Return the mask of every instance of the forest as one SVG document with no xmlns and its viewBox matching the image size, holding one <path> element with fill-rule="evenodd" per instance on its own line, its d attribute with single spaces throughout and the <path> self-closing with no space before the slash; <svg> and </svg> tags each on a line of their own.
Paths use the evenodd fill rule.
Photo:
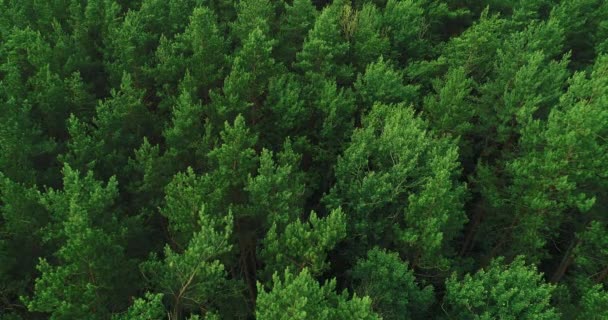
<svg viewBox="0 0 608 320">
<path fill-rule="evenodd" d="M 491 320 L 608 320 L 608 0 L 0 0 L 0 320 L 221 320 L 317 320 Z"/>
</svg>

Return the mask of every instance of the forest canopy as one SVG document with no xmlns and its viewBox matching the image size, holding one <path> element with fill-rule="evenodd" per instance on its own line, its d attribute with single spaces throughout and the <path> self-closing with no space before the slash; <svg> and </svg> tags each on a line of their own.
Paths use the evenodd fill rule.
<svg viewBox="0 0 608 320">
<path fill-rule="evenodd" d="M 239 0 L 0 0 L 0 320 L 101 320 L 256 319 L 401 320 L 434 319 L 608 319 L 608 0 Z"/>
</svg>

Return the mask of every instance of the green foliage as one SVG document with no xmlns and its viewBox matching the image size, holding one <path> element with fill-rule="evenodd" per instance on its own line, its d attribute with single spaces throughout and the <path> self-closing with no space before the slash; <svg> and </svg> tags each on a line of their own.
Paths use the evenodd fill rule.
<svg viewBox="0 0 608 320">
<path fill-rule="evenodd" d="M 449 317 L 455 319 L 555 319 L 559 317 L 555 309 L 550 306 L 551 294 L 555 287 L 543 281 L 542 274 L 538 273 L 535 267 L 526 265 L 520 256 L 514 262 L 505 265 L 504 259 L 495 259 L 486 269 L 479 271 L 472 276 L 468 274 L 461 281 L 454 275 L 446 281 L 446 294 L 443 305 Z"/>
<path fill-rule="evenodd" d="M 327 270 L 329 266 L 326 260 L 327 253 L 342 239 L 346 236 L 346 218 L 342 210 L 338 209 L 331 212 L 327 217 L 320 219 L 314 211 L 310 214 L 309 221 L 304 223 L 297 220 L 286 225 L 282 231 L 277 222 L 273 223 L 263 241 L 263 247 L 261 255 L 266 263 L 266 274 L 271 274 L 289 268 L 302 271 L 305 267 L 311 275 L 318 275 Z"/>
<path fill-rule="evenodd" d="M 105 186 L 94 179 L 91 172 L 83 177 L 76 171 L 66 165 L 63 170 L 64 178 L 64 186 L 63 191 L 50 190 L 43 195 L 41 202 L 51 213 L 54 220 L 45 231 L 42 238 L 47 241 L 56 241 L 59 246 L 52 260 L 41 258 L 37 268 L 41 275 L 36 279 L 33 299 L 25 298 L 29 310 L 50 313 L 50 319 L 66 319 L 81 318 L 102 319 L 115 308 L 120 307 L 122 296 L 136 288 L 128 288 L 121 279 L 129 279 L 132 266 L 124 255 L 124 248 L 120 245 L 121 239 L 127 231 L 119 224 L 112 207 L 118 194 L 116 179 L 111 178 Z"/>
<path fill-rule="evenodd" d="M 608 2 L 599 0 L 332 0 L 243 0 L 0 0 L 0 318 L 5 319 L 276 319 L 289 318 L 306 319 L 606 319 L 606 286 L 608 282 L 608 169 L 608 111 Z"/>
<path fill-rule="evenodd" d="M 221 119 L 232 119 L 238 114 L 246 114 L 249 122 L 255 124 L 261 116 L 258 112 L 261 104 L 260 100 L 265 91 L 271 77 L 275 75 L 277 71 L 277 67 L 274 60 L 271 55 L 273 46 L 275 41 L 271 39 L 257 26 L 245 39 L 243 45 L 234 58 L 231 71 L 224 81 L 223 92 L 223 96 L 216 95 L 212 95 L 217 111 Z"/>
<path fill-rule="evenodd" d="M 608 292 L 600 285 L 596 285 L 591 288 L 585 292 L 581 299 L 580 306 L 581 313 L 577 317 L 577 319 L 605 319 L 608 315 Z"/>
<path fill-rule="evenodd" d="M 232 33 L 234 38 L 239 40 L 244 43 L 252 32 L 258 28 L 262 34 L 268 35 L 270 30 L 272 20 L 274 14 L 272 5 L 269 0 L 245 0 L 243 1 L 239 1 L 236 5 L 237 17 L 232 26 Z"/>
<path fill-rule="evenodd" d="M 320 76 L 327 78 L 334 78 L 340 81 L 348 79 L 352 76 L 352 67 L 345 63 L 349 48 L 349 44 L 344 37 L 341 22 L 343 11 L 345 7 L 336 2 L 334 5 L 326 7 L 317 18 L 313 27 L 309 32 L 304 42 L 302 50 L 297 53 L 297 59 L 296 66 L 303 72 L 311 77 Z"/>
<path fill-rule="evenodd" d="M 374 103 L 392 104 L 401 103 L 413 103 L 417 95 L 417 91 L 415 86 L 405 84 L 403 73 L 396 69 L 381 56 L 378 60 L 367 65 L 363 74 L 359 74 L 354 85 L 356 91 L 359 104 L 365 107 L 365 111 L 371 109 Z"/>
<path fill-rule="evenodd" d="M 380 319 L 380 317 L 371 310 L 371 300 L 366 297 L 360 298 L 355 295 L 349 301 L 347 293 L 339 294 L 335 293 L 336 283 L 334 279 L 321 285 L 310 275 L 308 269 L 304 269 L 297 275 L 286 269 L 282 280 L 277 273 L 273 277 L 272 289 L 268 292 L 258 283 L 259 294 L 256 303 L 256 319 L 362 319 Z"/>
<path fill-rule="evenodd" d="M 187 310 L 193 311 L 201 308 L 205 310 L 217 306 L 217 300 L 221 301 L 223 295 L 230 294 L 230 284 L 226 277 L 224 265 L 217 259 L 231 250 L 230 239 L 232 231 L 232 217 L 230 213 L 221 219 L 215 219 L 207 214 L 204 205 L 198 212 L 198 223 L 201 227 L 192 237 L 187 246 L 181 253 L 173 251 L 167 244 L 164 251 L 164 260 L 158 261 L 155 257 L 141 265 L 147 278 L 167 296 L 171 298 L 171 318 L 179 319 L 181 313 Z"/>
<path fill-rule="evenodd" d="M 165 315 L 165 310 L 162 302 L 163 294 L 156 294 L 146 293 L 144 298 L 137 298 L 134 302 L 132 306 L 128 309 L 126 313 L 118 315 L 114 315 L 111 320 L 148 320 L 163 319 Z"/>
<path fill-rule="evenodd" d="M 68 122 L 68 128 L 71 138 L 68 144 L 68 152 L 63 156 L 62 160 L 77 168 L 84 170 L 96 169 L 100 172 L 119 174 L 120 178 L 124 177 L 124 169 L 134 150 L 140 146 L 145 135 L 153 135 L 154 131 L 153 118 L 142 101 L 144 93 L 134 86 L 131 76 L 124 74 L 120 91 L 112 90 L 112 96 L 99 104 L 96 110 L 96 115 L 91 124 L 79 119 L 72 115 Z"/>
<path fill-rule="evenodd" d="M 295 60 L 296 53 L 300 51 L 304 42 L 305 36 L 314 25 L 317 12 L 311 0 L 295 0 L 290 4 L 284 1 L 285 7 L 285 12 L 280 18 L 278 37 L 278 42 L 277 55 L 284 63 L 289 64 Z"/>
<path fill-rule="evenodd" d="M 181 93 L 177 90 L 180 79 L 191 86 L 188 89 L 190 94 L 199 95 L 206 98 L 210 89 L 217 84 L 224 76 L 227 61 L 225 40 L 217 24 L 217 19 L 212 10 L 205 7 L 197 7 L 191 13 L 188 24 L 183 33 L 178 34 L 172 39 L 164 35 L 160 38 L 158 47 L 156 48 L 155 57 L 156 64 L 145 69 L 155 81 L 160 90 L 157 94 L 168 100 Z M 200 64 L 199 61 L 206 61 Z"/>
<path fill-rule="evenodd" d="M 360 259 L 351 271 L 355 286 L 355 291 L 362 296 L 369 296 L 372 300 L 372 308 L 384 319 L 424 319 L 433 300 L 433 289 L 430 285 L 422 288 L 417 284 L 413 272 L 408 266 L 408 264 L 400 259 L 397 254 L 374 248 L 368 252 L 365 259 Z"/>
<path fill-rule="evenodd" d="M 356 237 L 357 246 L 381 245 L 401 248 L 415 264 L 421 264 L 428 268 L 438 267 L 446 263 L 444 254 L 449 253 L 449 241 L 458 233 L 466 219 L 462 208 L 465 192 L 464 186 L 453 179 L 458 170 L 457 149 L 450 140 L 436 138 L 427 132 L 425 122 L 415 116 L 412 109 L 401 105 L 383 105 L 377 104 L 363 121 L 363 128 L 354 131 L 350 144 L 338 161 L 336 169 L 337 182 L 327 200 L 331 206 L 341 205 L 351 215 L 350 230 Z"/>
</svg>

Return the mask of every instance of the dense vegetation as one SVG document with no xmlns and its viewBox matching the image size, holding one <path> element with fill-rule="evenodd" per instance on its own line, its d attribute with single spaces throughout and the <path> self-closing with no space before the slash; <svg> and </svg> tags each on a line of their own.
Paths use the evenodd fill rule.
<svg viewBox="0 0 608 320">
<path fill-rule="evenodd" d="M 375 0 L 331 1 L 289 0 L 0 0 L 0 319 L 290 319 L 608 319 L 608 2 L 603 0 Z"/>
</svg>

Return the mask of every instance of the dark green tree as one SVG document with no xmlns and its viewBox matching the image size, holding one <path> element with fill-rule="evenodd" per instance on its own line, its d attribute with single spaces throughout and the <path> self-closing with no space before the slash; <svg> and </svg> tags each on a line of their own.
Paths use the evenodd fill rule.
<svg viewBox="0 0 608 320">
<path fill-rule="evenodd" d="M 355 290 L 360 296 L 369 296 L 372 301 L 372 308 L 384 319 L 423 319 L 427 317 L 430 306 L 434 299 L 432 286 L 421 287 L 417 284 L 413 271 L 409 268 L 407 263 L 401 260 L 397 254 L 376 248 L 368 251 L 366 259 L 360 259 L 351 271 L 351 275 L 353 279 Z"/>
</svg>

